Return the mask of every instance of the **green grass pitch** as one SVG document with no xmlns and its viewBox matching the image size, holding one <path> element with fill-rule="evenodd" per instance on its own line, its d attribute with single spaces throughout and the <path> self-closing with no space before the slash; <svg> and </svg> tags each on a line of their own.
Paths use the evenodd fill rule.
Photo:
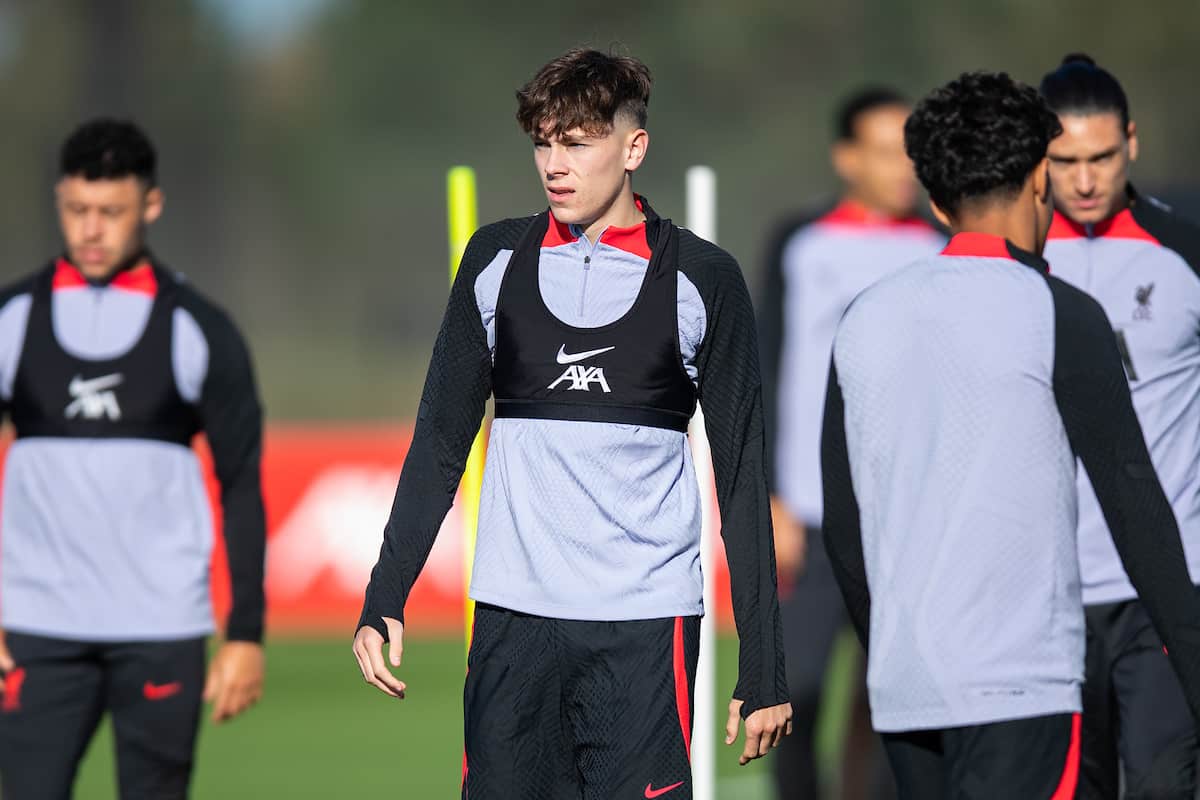
<svg viewBox="0 0 1200 800">
<path fill-rule="evenodd" d="M 199 799 L 317 798 L 382 796 L 437 799 L 459 797 L 462 752 L 461 694 L 463 675 L 463 644 L 457 639 L 411 638 L 406 644 L 404 666 L 400 673 L 409 685 L 409 697 L 402 702 L 388 699 L 361 681 L 347 639 L 278 639 L 268 644 L 268 674 L 265 699 L 243 717 L 220 727 L 205 723 L 201 732 L 192 796 Z M 718 741 L 719 797 L 742 800 L 766 800 L 771 797 L 767 766 L 762 760 L 738 768 L 736 749 L 723 745 L 721 730 L 710 733 Z M 107 722 L 94 740 L 79 773 L 75 796 L 81 800 L 106 800 L 116 797 L 111 735 Z M 736 670 L 736 641 L 724 636 L 719 643 L 718 686 L 723 696 L 732 689 Z M 822 722 L 822 753 L 825 761 L 834 756 L 843 716 L 835 712 Z M 832 694 L 843 697 L 848 686 L 844 678 L 852 651 L 843 640 L 834 662 Z M 718 716 L 723 722 L 727 696 L 718 699 Z"/>
</svg>

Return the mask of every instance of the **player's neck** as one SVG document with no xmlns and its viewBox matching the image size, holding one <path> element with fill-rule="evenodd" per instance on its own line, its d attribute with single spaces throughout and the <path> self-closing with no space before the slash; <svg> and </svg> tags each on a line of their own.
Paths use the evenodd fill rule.
<svg viewBox="0 0 1200 800">
<path fill-rule="evenodd" d="M 610 227 L 625 228 L 634 226 L 644 221 L 647 217 L 638 206 L 632 187 L 631 182 L 627 179 L 624 187 L 610 206 L 594 221 L 582 226 L 582 232 L 589 242 L 595 243 L 604 230 Z"/>
<path fill-rule="evenodd" d="M 864 219 L 871 220 L 886 220 L 903 219 L 902 215 L 898 215 L 850 188 L 843 196 L 841 201 L 842 205 L 851 207 L 861 214 Z"/>
<path fill-rule="evenodd" d="M 972 213 L 962 213 L 954 222 L 952 229 L 954 233 L 970 232 L 996 236 L 1007 240 L 1017 247 L 1031 253 L 1040 254 L 1037 232 L 1037 221 L 1035 216 L 1018 207 L 998 207 Z"/>
</svg>

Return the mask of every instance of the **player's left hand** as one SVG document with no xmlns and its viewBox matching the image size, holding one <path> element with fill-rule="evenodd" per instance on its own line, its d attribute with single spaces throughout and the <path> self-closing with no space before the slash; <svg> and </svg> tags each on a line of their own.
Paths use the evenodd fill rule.
<svg viewBox="0 0 1200 800">
<path fill-rule="evenodd" d="M 261 644 L 243 641 L 230 641 L 222 645 L 210 664 L 204 691 L 204 700 L 212 704 L 211 720 L 216 723 L 224 722 L 238 715 L 256 703 L 262 696 L 265 665 L 265 658 Z"/>
<path fill-rule="evenodd" d="M 778 705 L 759 709 L 748 716 L 745 721 L 745 745 L 739 759 L 739 765 L 744 765 L 755 759 L 765 756 L 769 751 L 779 745 L 783 736 L 792 734 L 792 709 L 790 703 Z M 732 699 L 729 706 L 729 715 L 726 727 L 725 745 L 732 745 L 736 739 L 742 721 L 741 716 L 742 700 Z"/>
</svg>

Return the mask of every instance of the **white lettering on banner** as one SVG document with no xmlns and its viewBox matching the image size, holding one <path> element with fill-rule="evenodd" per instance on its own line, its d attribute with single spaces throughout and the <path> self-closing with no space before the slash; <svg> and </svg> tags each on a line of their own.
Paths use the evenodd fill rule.
<svg viewBox="0 0 1200 800">
<path fill-rule="evenodd" d="M 301 596 L 327 571 L 339 590 L 351 595 L 361 594 L 378 557 L 384 528 L 390 512 L 399 470 L 354 466 L 335 466 L 322 471 L 311 482 L 268 544 L 267 571 L 272 596 L 285 600 Z M 432 580 L 444 593 L 461 593 L 463 584 L 461 526 L 457 503 L 446 518 L 422 574 L 422 581 Z"/>
</svg>

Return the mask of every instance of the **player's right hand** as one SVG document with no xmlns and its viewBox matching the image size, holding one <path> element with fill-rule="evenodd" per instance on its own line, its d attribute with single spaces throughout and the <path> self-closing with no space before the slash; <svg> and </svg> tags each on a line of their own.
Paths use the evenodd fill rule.
<svg viewBox="0 0 1200 800">
<path fill-rule="evenodd" d="M 7 673 L 15 669 L 16 664 L 7 647 L 4 632 L 0 628 L 0 694 L 4 689 L 4 678 Z"/>
<path fill-rule="evenodd" d="M 371 626 L 363 626 L 356 634 L 352 648 L 364 680 L 389 696 L 401 699 L 405 698 L 406 684 L 394 676 L 388 666 L 400 667 L 403 647 L 403 624 L 394 618 L 382 617 L 388 632 L 388 659 L 385 663 L 383 652 L 385 642 L 383 636 Z"/>
</svg>

